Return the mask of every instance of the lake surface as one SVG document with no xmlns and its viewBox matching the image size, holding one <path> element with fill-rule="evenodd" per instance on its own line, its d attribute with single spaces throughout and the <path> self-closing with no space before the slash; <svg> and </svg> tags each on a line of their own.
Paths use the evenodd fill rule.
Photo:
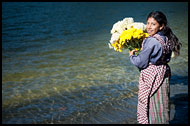
<svg viewBox="0 0 190 126">
<path fill-rule="evenodd" d="M 116 52 L 108 47 L 108 43 L 111 37 L 110 31 L 114 23 L 126 17 L 133 17 L 136 22 L 141 22 L 146 23 L 146 18 L 149 13 L 154 10 L 159 10 L 165 13 L 168 19 L 169 24 L 173 31 L 183 44 L 181 51 L 181 55 L 175 59 L 172 59 L 169 64 L 172 70 L 173 79 L 170 83 L 174 85 L 181 78 L 185 78 L 183 85 L 186 83 L 188 76 L 188 2 L 162 2 L 122 2 L 54 2 L 3 2 L 2 5 L 2 123 L 7 124 L 17 123 L 21 124 L 26 123 L 86 123 L 136 123 L 136 115 L 137 97 L 139 72 L 137 68 L 130 63 L 127 49 L 123 53 Z"/>
</svg>

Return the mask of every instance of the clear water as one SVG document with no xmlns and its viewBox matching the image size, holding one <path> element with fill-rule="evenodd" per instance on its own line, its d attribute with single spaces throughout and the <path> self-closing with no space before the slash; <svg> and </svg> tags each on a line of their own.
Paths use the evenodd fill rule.
<svg viewBox="0 0 190 126">
<path fill-rule="evenodd" d="M 170 64 L 172 71 L 173 79 L 172 83 L 176 83 L 179 78 L 185 78 L 186 82 L 188 75 L 188 4 L 184 2 L 171 3 L 165 2 L 161 3 L 157 2 L 127 2 L 121 3 L 113 2 L 93 2 L 38 2 L 3 2 L 2 5 L 2 122 L 5 123 L 136 123 L 136 108 L 139 72 L 137 68 L 130 63 L 127 50 L 121 53 L 110 50 L 107 44 L 111 36 L 110 31 L 114 23 L 126 17 L 133 17 L 136 22 L 142 22 L 146 23 L 146 16 L 153 10 L 158 10 L 163 11 L 166 15 L 173 31 L 181 41 L 183 45 L 180 57 L 171 60 Z"/>
</svg>

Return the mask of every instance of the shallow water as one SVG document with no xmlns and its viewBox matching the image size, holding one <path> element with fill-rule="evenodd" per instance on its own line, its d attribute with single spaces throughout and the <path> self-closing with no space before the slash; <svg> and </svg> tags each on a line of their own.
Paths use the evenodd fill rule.
<svg viewBox="0 0 190 126">
<path fill-rule="evenodd" d="M 153 10 L 161 10 L 166 14 L 171 27 L 183 44 L 180 57 L 171 60 L 170 64 L 172 71 L 172 75 L 177 79 L 173 78 L 172 84 L 176 84 L 178 79 L 188 77 L 188 34 L 187 3 L 166 3 L 168 2 L 160 3 L 155 2 L 153 3 L 134 2 L 126 3 L 97 3 L 73 2 L 65 3 L 67 2 L 42 3 L 31 2 L 8 3 L 4 2 L 2 5 L 2 117 L 2 123 L 136 123 L 136 100 L 139 73 L 138 69 L 130 63 L 127 50 L 121 53 L 110 50 L 107 44 L 111 36 L 110 31 L 114 23 L 126 17 L 133 17 L 135 21 L 145 23 L 147 14 Z"/>
</svg>

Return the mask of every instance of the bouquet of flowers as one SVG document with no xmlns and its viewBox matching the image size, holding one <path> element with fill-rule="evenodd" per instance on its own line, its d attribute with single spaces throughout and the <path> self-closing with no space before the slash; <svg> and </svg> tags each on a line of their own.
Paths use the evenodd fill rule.
<svg viewBox="0 0 190 126">
<path fill-rule="evenodd" d="M 142 48 L 141 46 L 143 41 L 148 35 L 149 34 L 145 33 L 146 27 L 146 25 L 142 23 L 138 22 L 134 22 L 133 18 L 129 17 L 130 18 L 125 18 L 121 21 L 119 21 L 113 25 L 113 27 L 111 31 L 112 36 L 110 42 L 111 43 L 108 43 L 110 48 L 114 48 L 115 52 L 116 51 L 122 52 L 122 49 L 129 49 L 129 51 L 133 50 L 133 49 L 137 50 L 136 56 L 140 52 Z"/>
</svg>

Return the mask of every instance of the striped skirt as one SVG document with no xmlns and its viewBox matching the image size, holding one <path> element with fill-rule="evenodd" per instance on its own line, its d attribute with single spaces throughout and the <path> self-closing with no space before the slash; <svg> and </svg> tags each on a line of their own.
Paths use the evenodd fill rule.
<svg viewBox="0 0 190 126">
<path fill-rule="evenodd" d="M 162 85 L 161 85 L 156 93 L 150 98 L 149 105 L 149 124 L 168 124 L 169 122 L 169 117 L 170 113 L 169 104 L 170 91 L 169 84 L 169 77 L 167 78 L 165 78 Z"/>
</svg>

